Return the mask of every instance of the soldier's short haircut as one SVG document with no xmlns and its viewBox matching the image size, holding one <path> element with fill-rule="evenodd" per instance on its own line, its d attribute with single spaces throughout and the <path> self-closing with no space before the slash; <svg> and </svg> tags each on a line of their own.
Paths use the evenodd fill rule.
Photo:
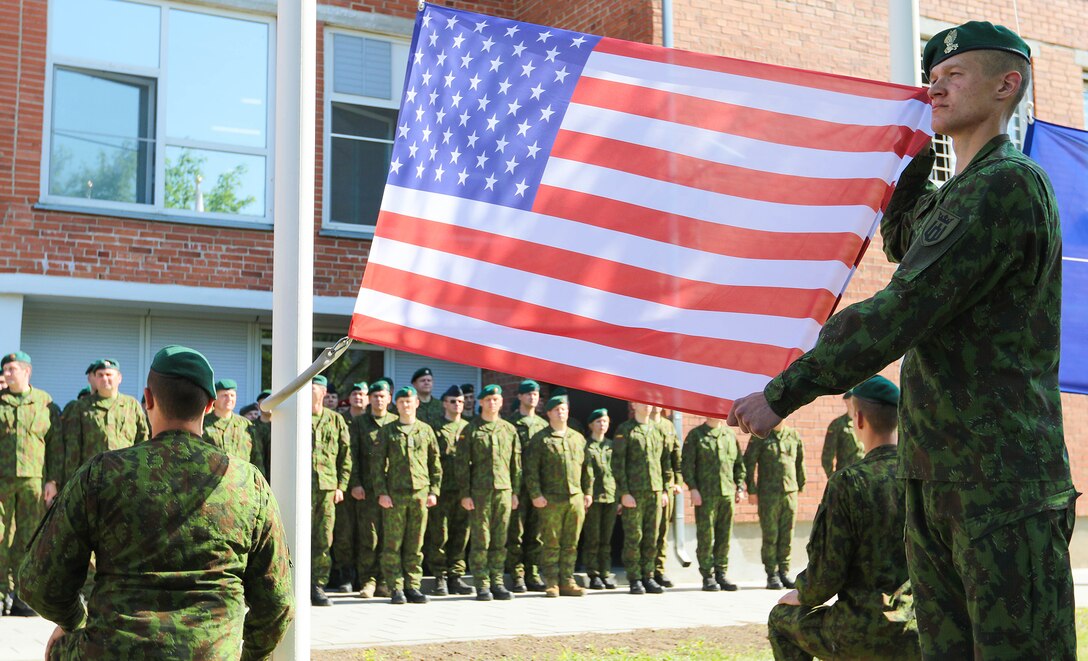
<svg viewBox="0 0 1088 661">
<path fill-rule="evenodd" d="M 183 378 L 161 374 L 154 371 L 149 371 L 147 385 L 154 396 L 157 406 L 161 407 L 163 415 L 168 419 L 183 420 L 203 419 L 204 412 L 208 403 L 212 400 L 202 388 L 191 381 Z"/>
<path fill-rule="evenodd" d="M 861 412 L 875 433 L 883 435 L 891 433 L 896 430 L 898 419 L 898 410 L 896 406 L 865 399 L 855 396 L 850 399 L 856 411 Z"/>
<path fill-rule="evenodd" d="M 1019 105 L 1032 83 L 1032 76 L 1030 62 L 1018 54 L 1000 50 L 984 50 L 979 52 L 984 54 L 983 60 L 985 74 L 992 76 L 1001 75 L 1011 71 L 1015 71 L 1021 74 L 1022 82 L 1013 103 L 1013 108 Z"/>
</svg>

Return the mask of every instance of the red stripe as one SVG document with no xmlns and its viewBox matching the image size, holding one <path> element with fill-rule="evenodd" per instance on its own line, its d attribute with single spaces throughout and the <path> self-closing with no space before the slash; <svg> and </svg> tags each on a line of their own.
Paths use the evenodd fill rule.
<svg viewBox="0 0 1088 661">
<path fill-rule="evenodd" d="M 930 137 L 922 131 L 902 126 L 862 126 L 838 123 L 752 108 L 696 97 L 584 76 L 578 82 L 573 92 L 572 103 L 588 105 L 778 144 L 831 151 L 856 152 L 893 152 L 899 156 L 915 152 Z"/>
<path fill-rule="evenodd" d="M 731 196 L 774 203 L 813 206 L 864 205 L 878 211 L 890 185 L 879 179 L 829 179 L 779 174 L 719 163 L 622 141 L 561 129 L 553 144 L 551 156 L 585 163 L 671 183 Z"/>
<path fill-rule="evenodd" d="M 436 250 L 605 291 L 684 309 L 742 313 L 798 318 L 811 318 L 822 324 L 835 301 L 835 295 L 823 289 L 812 289 L 718 285 L 666 275 L 659 272 L 593 257 L 589 255 L 467 228 L 448 225 L 386 211 L 381 211 L 375 236 Z M 364 287 L 369 282 L 364 275 Z"/>
<path fill-rule="evenodd" d="M 391 323 L 356 313 L 352 319 L 349 336 L 356 340 L 431 357 L 517 375 L 622 399 L 667 405 L 676 410 L 706 416 L 726 418 L 733 401 L 693 392 L 659 385 L 526 356 L 494 347 L 477 344 Z"/>
<path fill-rule="evenodd" d="M 845 76 L 741 60 L 649 45 L 602 37 L 593 51 L 663 63 L 759 79 L 877 99 L 899 101 L 915 99 L 928 104 L 928 97 L 924 89 Z"/>
<path fill-rule="evenodd" d="M 782 260 L 837 261 L 852 267 L 863 242 L 861 237 L 850 232 L 828 233 L 809 232 L 803 233 L 772 232 L 727 226 L 716 223 L 660 211 L 607 198 L 541 184 L 534 201 L 533 212 L 566 219 L 675 245 L 738 258 Z"/>
<path fill-rule="evenodd" d="M 481 290 L 467 287 L 371 262 L 366 267 L 367 273 L 374 271 L 370 288 L 389 295 L 513 329 L 564 337 L 649 356 L 773 377 L 779 373 L 804 351 L 774 346 L 615 325 L 593 318 L 572 314 Z"/>
</svg>

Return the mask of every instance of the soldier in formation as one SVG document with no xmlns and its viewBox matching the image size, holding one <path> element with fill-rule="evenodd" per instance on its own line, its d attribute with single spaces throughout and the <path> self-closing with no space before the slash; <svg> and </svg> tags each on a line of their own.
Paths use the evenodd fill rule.
<svg viewBox="0 0 1088 661">
<path fill-rule="evenodd" d="M 252 424 L 248 419 L 234 413 L 237 400 L 237 383 L 231 379 L 223 379 L 215 383 L 216 396 L 211 414 L 205 416 L 203 439 L 224 452 L 245 461 L 251 461 L 253 443 Z"/>
<path fill-rule="evenodd" d="M 311 603 L 316 606 L 327 606 L 331 604 L 324 590 L 329 578 L 332 563 L 330 551 L 332 546 L 335 511 L 335 505 L 341 502 L 348 487 L 352 469 L 352 461 L 348 426 L 340 414 L 324 406 L 327 382 L 326 377 L 319 375 L 314 377 L 311 386 L 312 402 L 311 431 L 312 435 L 311 534 Z"/>
<path fill-rule="evenodd" d="M 846 409 L 845 413 L 832 421 L 828 426 L 821 454 L 821 464 L 826 476 L 830 477 L 832 473 L 856 462 L 864 455 L 860 441 L 855 432 L 851 413 L 850 390 L 842 396 Z"/>
<path fill-rule="evenodd" d="M 356 513 L 357 546 L 356 551 L 356 576 L 361 586 L 358 596 L 362 598 L 390 597 L 384 581 L 380 580 L 380 557 L 382 538 L 382 510 L 378 503 L 378 496 L 374 488 L 374 468 L 378 446 L 378 432 L 385 426 L 397 420 L 397 415 L 389 412 L 388 407 L 391 401 L 391 384 L 383 378 L 370 384 L 368 393 L 369 407 L 364 414 L 353 419 L 350 428 L 350 438 L 353 467 L 350 486 L 352 499 L 357 500 Z"/>
<path fill-rule="evenodd" d="M 443 416 L 443 408 L 440 400 L 433 396 L 434 380 L 432 369 L 423 367 L 414 372 L 411 381 L 412 386 L 416 391 L 420 402 L 417 413 L 417 417 L 424 422 L 431 425 L 439 422 Z"/>
<path fill-rule="evenodd" d="M 530 591 L 543 592 L 546 587 L 539 574 L 541 544 L 538 513 L 531 505 L 524 479 L 519 499 L 526 505 L 516 510 L 511 522 L 508 543 L 507 569 L 512 579 L 512 591 L 516 593 Z M 517 393 L 518 408 L 507 418 L 517 429 L 523 454 L 530 439 L 547 425 L 547 421 L 536 413 L 540 398 L 540 386 L 535 380 L 525 379 L 519 385 Z"/>
<path fill-rule="evenodd" d="M 438 504 L 428 513 L 427 537 L 424 549 L 424 556 L 436 581 L 434 594 L 441 596 L 451 594 L 470 594 L 473 589 L 462 581 L 467 569 L 465 555 L 468 540 L 468 511 L 462 507 L 461 500 L 466 494 L 464 475 L 458 455 L 460 449 L 458 443 L 462 430 L 470 423 L 462 417 L 464 406 L 464 393 L 458 385 L 452 385 L 442 395 L 443 416 L 434 426 L 440 457 L 443 477 Z"/>
<path fill-rule="evenodd" d="M 681 493 L 683 481 L 682 466 L 681 445 L 671 411 L 667 412 L 659 406 L 653 406 L 651 414 L 651 419 L 661 432 L 664 439 L 665 454 L 671 476 L 666 485 L 667 502 L 662 512 L 656 539 L 656 551 L 654 571 L 654 580 L 664 588 L 673 587 L 673 582 L 664 574 L 667 556 L 667 540 L 675 510 L 676 496 Z"/>
<path fill-rule="evenodd" d="M 359 544 L 359 535 L 357 523 L 359 501 L 346 497 L 336 505 L 332 552 L 333 564 L 329 582 L 330 591 L 342 593 L 358 589 L 354 582 L 355 567 Z M 363 414 L 366 410 L 369 386 L 365 381 L 351 384 L 348 396 L 349 409 L 341 414 L 350 431 L 352 421 Z M 358 459 L 352 454 L 353 467 Z"/>
<path fill-rule="evenodd" d="M 589 589 L 616 589 L 611 560 L 612 555 L 611 540 L 617 517 L 616 484 L 612 470 L 613 441 L 605 436 L 609 428 L 610 420 L 607 409 L 600 408 L 591 412 L 587 420 L 589 435 L 586 450 L 594 475 L 592 501 L 586 512 L 582 536 L 583 562 L 589 578 Z"/>
<path fill-rule="evenodd" d="M 756 498 L 762 537 L 761 557 L 767 576 L 767 589 L 778 589 L 795 587 L 788 575 L 790 564 L 792 540 L 796 516 L 798 494 L 804 487 L 806 479 L 803 441 L 796 430 L 779 423 L 766 438 L 751 437 L 745 452 L 746 485 L 749 495 Z"/>
</svg>

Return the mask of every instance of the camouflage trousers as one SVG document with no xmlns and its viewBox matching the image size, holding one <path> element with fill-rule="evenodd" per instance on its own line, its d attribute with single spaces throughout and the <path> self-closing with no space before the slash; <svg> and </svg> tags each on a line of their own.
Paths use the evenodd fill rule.
<svg viewBox="0 0 1088 661">
<path fill-rule="evenodd" d="M 311 539 L 311 585 L 323 586 L 327 583 L 331 568 L 331 561 L 330 550 L 332 546 L 335 513 L 334 498 L 334 491 L 313 489 L 312 494 Z"/>
<path fill-rule="evenodd" d="M 662 512 L 661 501 L 661 492 L 653 491 L 641 491 L 630 494 L 636 499 L 636 508 L 623 508 L 620 515 L 624 534 L 624 540 L 622 557 L 628 580 L 639 580 L 653 577 L 656 559 L 656 541 Z"/>
<path fill-rule="evenodd" d="M 615 524 L 617 519 L 616 503 L 593 502 L 586 512 L 582 535 L 582 562 L 587 572 L 590 577 L 612 577 L 611 566 L 611 541 Z"/>
<path fill-rule="evenodd" d="M 667 489 L 668 501 L 666 506 L 662 509 L 656 540 L 656 553 L 654 569 L 656 573 L 664 573 L 667 556 L 668 536 L 675 510 L 675 497 L 671 490 Z"/>
<path fill-rule="evenodd" d="M 42 477 L 26 478 L 9 477 L 0 479 L 0 595 L 10 594 L 18 585 L 17 571 L 25 553 L 27 546 L 44 514 L 45 508 L 42 498 Z"/>
<path fill-rule="evenodd" d="M 378 580 L 380 574 L 380 554 L 382 546 L 382 509 L 377 502 L 377 495 L 371 490 L 367 490 L 365 499 L 358 502 L 355 511 L 357 540 L 356 561 L 357 578 L 362 584 L 372 579 Z"/>
<path fill-rule="evenodd" d="M 495 490 L 472 494 L 474 509 L 469 514 L 471 532 L 470 565 L 476 588 L 490 588 L 491 584 L 501 585 L 503 581 L 503 570 L 507 555 L 507 533 L 512 520 L 512 492 L 508 490 Z M 519 508 L 526 507 L 521 502 Z"/>
<path fill-rule="evenodd" d="M 513 578 L 539 577 L 541 542 L 539 524 L 539 514 L 532 505 L 527 489 L 523 488 L 518 500 L 525 505 L 514 511 L 512 516 L 507 537 L 507 552 L 506 569 Z"/>
<path fill-rule="evenodd" d="M 840 602 L 830 606 L 807 607 L 778 604 L 771 610 L 768 621 L 768 638 L 777 661 L 809 661 L 813 659 L 873 659 L 907 661 L 921 658 L 916 623 L 913 619 L 905 622 L 889 621 L 884 612 L 879 610 L 866 615 L 853 612 Z"/>
<path fill-rule="evenodd" d="M 546 583 L 555 582 L 565 582 L 573 577 L 577 556 L 577 547 L 586 512 L 583 493 L 571 495 L 544 494 L 548 505 L 539 509 L 542 546 L 541 561 L 541 573 Z"/>
<path fill-rule="evenodd" d="M 729 552 L 734 516 L 734 495 L 718 495 L 700 492 L 703 505 L 695 507 L 697 546 L 696 554 L 700 572 L 703 577 L 711 577 L 716 571 L 725 574 L 728 568 Z"/>
<path fill-rule="evenodd" d="M 758 494 L 758 515 L 762 536 L 761 559 L 768 575 L 781 571 L 788 571 L 790 566 L 792 540 L 796 516 L 797 502 L 797 492 L 779 493 Z"/>
<path fill-rule="evenodd" d="M 335 505 L 335 519 L 333 537 L 332 550 L 334 565 L 338 570 L 351 570 L 356 564 L 358 530 L 356 509 L 360 506 L 361 501 L 357 501 L 346 493 L 344 500 L 340 503 Z"/>
<path fill-rule="evenodd" d="M 438 498 L 438 504 L 429 511 L 424 553 L 425 561 L 436 578 L 464 576 L 466 569 L 465 553 L 468 541 L 469 529 L 468 524 L 469 512 L 461 506 L 462 494 L 457 492 L 445 492 Z"/>
<path fill-rule="evenodd" d="M 422 548 L 427 522 L 428 509 L 425 505 L 429 489 L 423 489 L 412 493 L 391 495 L 393 506 L 382 511 L 382 521 L 384 540 L 381 556 L 382 579 L 390 590 L 403 589 L 419 589 L 422 581 Z"/>
<path fill-rule="evenodd" d="M 908 480 L 906 494 L 906 554 L 914 595 L 922 653 L 925 658 L 1028 659 L 1076 659 L 1077 649 L 1074 614 L 1074 597 L 1068 544 L 1073 532 L 1076 494 L 1070 482 L 967 483 Z"/>
</svg>

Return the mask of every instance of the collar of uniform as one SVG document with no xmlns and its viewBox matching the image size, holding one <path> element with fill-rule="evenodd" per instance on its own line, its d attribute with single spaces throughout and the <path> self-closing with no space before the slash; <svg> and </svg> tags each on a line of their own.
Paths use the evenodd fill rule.
<svg viewBox="0 0 1088 661">
<path fill-rule="evenodd" d="M 971 167 L 983 162 L 987 157 L 1007 143 L 1011 143 L 1011 139 L 1009 135 L 1005 134 L 1001 134 L 996 136 L 986 143 L 972 159 L 968 165 L 960 174 L 967 171 Z"/>
<path fill-rule="evenodd" d="M 894 443 L 890 443 L 872 448 L 865 456 L 865 458 L 878 458 L 887 455 L 898 455 L 898 445 Z"/>
<path fill-rule="evenodd" d="M 167 430 L 155 435 L 151 440 L 153 442 L 157 441 L 162 442 L 181 440 L 188 440 L 203 443 L 203 438 L 187 431 L 174 429 L 175 430 Z"/>
</svg>

